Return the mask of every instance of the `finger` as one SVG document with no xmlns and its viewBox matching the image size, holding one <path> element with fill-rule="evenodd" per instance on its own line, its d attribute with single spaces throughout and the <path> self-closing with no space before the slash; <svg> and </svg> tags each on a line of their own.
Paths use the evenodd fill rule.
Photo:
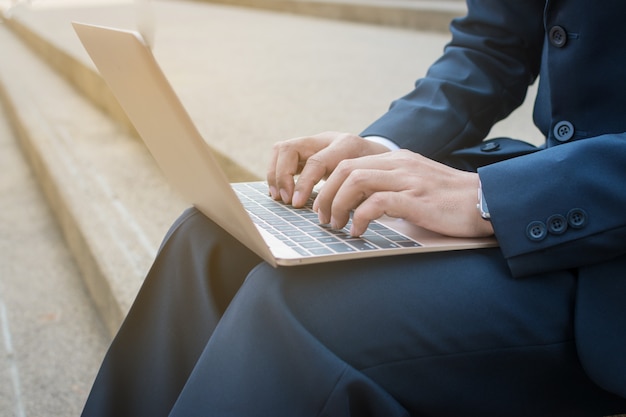
<svg viewBox="0 0 626 417">
<path fill-rule="evenodd" d="M 332 204 L 331 213 L 331 224 L 341 227 L 345 226 L 350 217 L 352 210 L 356 209 L 369 200 L 372 195 L 387 192 L 396 193 L 405 189 L 406 185 L 402 179 L 398 179 L 393 171 L 373 170 L 356 170 L 351 173 L 337 193 Z M 367 227 L 367 222 L 372 219 L 367 219 L 363 227 Z"/>
<path fill-rule="evenodd" d="M 333 223 L 333 219 L 339 225 L 344 225 L 350 210 L 354 208 L 373 192 L 384 190 L 396 190 L 403 186 L 401 179 L 389 174 L 396 166 L 389 153 L 380 155 L 363 157 L 350 160 L 342 161 L 337 168 L 327 180 L 315 201 L 314 208 L 318 213 L 320 223 Z"/>
<path fill-rule="evenodd" d="M 356 135 L 334 132 L 325 132 L 310 138 L 317 141 L 318 146 L 314 153 L 307 155 L 306 162 L 296 183 L 292 204 L 297 207 L 299 207 L 305 204 L 313 188 L 320 180 L 325 178 L 333 172 L 335 168 L 342 160 L 369 154 L 379 153 L 387 150 L 384 146 L 370 142 Z"/>
<path fill-rule="evenodd" d="M 349 160 L 345 159 L 346 147 L 345 143 L 335 142 L 333 144 L 321 150 L 309 159 L 304 167 L 296 185 L 296 191 L 302 190 L 302 194 L 309 193 L 302 197 L 307 198 L 316 183 L 335 172 L 338 165 Z M 332 196 L 336 191 L 333 187 L 329 187 L 329 190 L 332 189 Z M 317 210 L 317 197 L 314 205 L 314 210 Z M 337 174 L 338 177 L 343 178 L 343 175 Z M 326 219 L 323 223 L 329 223 Z M 323 188 L 326 189 L 326 183 Z"/>
<path fill-rule="evenodd" d="M 274 200 L 278 200 L 279 196 L 278 189 L 276 183 L 276 166 L 278 158 L 278 150 L 276 144 L 272 149 L 270 161 L 266 174 L 266 180 L 268 184 L 269 192 L 271 196 Z"/>
<path fill-rule="evenodd" d="M 297 138 L 278 143 L 275 147 L 276 157 L 274 178 L 275 178 L 274 186 L 279 197 L 286 203 L 291 203 L 295 187 L 294 177 L 300 173 L 308 160 L 322 149 L 326 148 L 332 140 L 332 136 L 328 134 L 313 135 L 315 136 Z M 304 203 L 310 194 L 312 187 L 308 188 L 306 178 L 301 187 L 309 189 L 307 190 L 301 190 L 302 197 L 298 196 L 300 206 Z"/>
<path fill-rule="evenodd" d="M 346 179 L 341 185 L 332 201 L 330 211 L 330 223 L 333 228 L 339 229 L 345 226 L 349 220 L 352 210 L 356 208 L 374 192 L 380 189 L 380 180 L 378 179 L 384 171 L 368 169 L 356 169 L 350 173 Z"/>
<path fill-rule="evenodd" d="M 313 204 L 313 210 L 317 212 L 319 220 L 321 224 L 329 224 L 331 219 L 331 211 L 332 203 L 339 188 L 342 185 L 349 173 L 348 168 L 341 168 L 347 165 L 347 161 L 343 161 L 333 172 L 327 179 L 317 196 Z"/>
<path fill-rule="evenodd" d="M 294 190 L 293 199 L 292 203 L 294 207 L 302 207 L 306 202 L 313 191 L 313 187 L 321 180 L 327 176 L 329 169 L 324 156 L 327 152 L 323 150 L 308 158 L 296 182 Z"/>
<path fill-rule="evenodd" d="M 352 218 L 352 225 L 350 231 L 351 236 L 360 236 L 366 231 L 368 226 L 371 221 L 376 220 L 385 215 L 396 218 L 405 218 L 409 210 L 412 216 L 416 216 L 416 207 L 411 207 L 409 200 L 402 192 L 397 192 L 385 191 L 383 192 L 377 192 L 372 194 L 355 209 Z"/>
<path fill-rule="evenodd" d="M 290 204 L 294 188 L 294 176 L 298 174 L 302 158 L 298 147 L 299 140 L 288 140 L 290 141 L 280 142 L 274 146 L 273 172 L 271 168 L 268 173 L 268 177 L 271 176 L 272 181 L 268 183 L 270 187 L 270 192 L 275 199 L 280 200 Z"/>
</svg>

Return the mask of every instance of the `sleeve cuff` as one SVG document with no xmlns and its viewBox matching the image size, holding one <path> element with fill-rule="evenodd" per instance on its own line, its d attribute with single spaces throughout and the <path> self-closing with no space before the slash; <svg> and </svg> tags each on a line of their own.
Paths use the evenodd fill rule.
<svg viewBox="0 0 626 417">
<path fill-rule="evenodd" d="M 401 149 L 400 148 L 396 143 L 386 138 L 379 136 L 365 136 L 364 139 L 380 144 L 387 147 L 390 151 L 393 151 Z"/>
</svg>

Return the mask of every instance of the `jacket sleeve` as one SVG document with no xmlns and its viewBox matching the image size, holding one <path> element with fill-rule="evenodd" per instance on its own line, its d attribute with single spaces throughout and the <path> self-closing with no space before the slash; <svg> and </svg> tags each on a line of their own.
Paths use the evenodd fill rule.
<svg viewBox="0 0 626 417">
<path fill-rule="evenodd" d="M 483 167 L 478 170 L 497 239 L 513 274 L 519 277 L 554 270 L 579 267 L 609 260 L 626 253 L 626 133 L 604 135 L 570 142 L 527 155 Z"/>
<path fill-rule="evenodd" d="M 365 130 L 362 136 L 380 136 L 391 140 L 400 146 L 436 160 L 442 160 L 453 150 L 474 145 L 482 140 L 496 122 L 506 117 L 523 102 L 529 85 L 534 82 L 539 70 L 543 37 L 542 14 L 545 0 L 468 0 L 468 15 L 451 23 L 452 40 L 445 48 L 443 56 L 429 68 L 426 76 L 416 82 L 414 90 L 407 95 L 393 102 L 388 112 Z"/>
</svg>

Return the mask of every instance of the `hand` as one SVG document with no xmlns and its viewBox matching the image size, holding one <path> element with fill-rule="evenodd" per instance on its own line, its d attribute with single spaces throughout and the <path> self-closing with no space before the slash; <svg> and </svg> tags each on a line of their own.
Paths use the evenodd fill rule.
<svg viewBox="0 0 626 417">
<path fill-rule="evenodd" d="M 351 235 L 358 236 L 365 232 L 369 222 L 385 215 L 406 220 L 414 224 L 445 235 L 464 237 L 480 237 L 492 235 L 493 229 L 490 222 L 483 219 L 476 207 L 479 179 L 477 174 L 458 170 L 406 150 L 400 150 L 379 155 L 363 157 L 340 162 L 319 193 L 313 207 L 318 213 L 321 223 L 330 223 L 333 228 L 340 228 L 346 225 L 353 210 Z"/>
<path fill-rule="evenodd" d="M 333 172 L 336 167 L 342 160 L 385 152 L 389 150 L 383 145 L 366 140 L 356 135 L 334 132 L 326 132 L 314 136 L 297 138 L 280 142 L 274 145 L 270 166 L 267 175 L 267 180 L 271 196 L 275 199 L 291 204 L 295 207 L 302 207 L 306 202 L 316 184 Z M 293 178 L 300 173 L 297 183 Z"/>
</svg>

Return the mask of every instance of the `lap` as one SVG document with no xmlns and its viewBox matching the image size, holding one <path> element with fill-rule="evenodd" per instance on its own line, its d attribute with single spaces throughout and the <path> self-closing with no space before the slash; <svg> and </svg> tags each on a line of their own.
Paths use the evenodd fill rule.
<svg viewBox="0 0 626 417">
<path fill-rule="evenodd" d="M 468 393 L 463 409 L 477 409 L 485 401 L 472 390 L 479 380 L 484 389 L 498 389 L 502 403 L 526 396 L 551 397 L 552 406 L 560 406 L 572 393 L 558 387 L 563 380 L 584 381 L 579 387 L 588 388 L 588 383 L 577 363 L 573 341 L 573 307 L 575 292 L 575 277 L 566 271 L 519 280 L 512 278 L 499 249 L 476 250 L 445 252 L 278 268 L 261 263 L 251 270 L 220 323 L 198 364 L 190 385 L 211 386 L 205 375 L 221 375 L 217 380 L 222 390 L 234 378 L 234 386 L 257 391 L 269 369 L 257 375 L 252 369 L 263 368 L 258 362 L 267 362 L 276 381 L 297 378 L 305 385 L 307 377 L 314 381 L 337 372 L 347 366 L 391 394 L 410 410 L 433 409 L 459 406 L 448 399 L 457 390 Z M 204 388 L 199 395 L 208 402 Z M 445 382 L 436 389 L 438 379 Z M 415 395 L 422 390 L 429 395 Z"/>
<path fill-rule="evenodd" d="M 571 331 L 575 285 L 574 277 L 566 272 L 521 280 L 512 278 L 498 249 L 489 249 L 413 255 L 274 269 L 264 265 L 258 267 L 249 276 L 243 291 L 250 291 L 250 297 L 267 297 L 280 300 L 307 328 L 342 357 L 354 356 L 354 364 L 363 367 L 376 365 L 354 354 L 359 346 L 364 350 L 389 352 L 389 360 L 404 360 L 402 345 L 410 345 L 410 355 L 444 354 L 506 346 L 555 343 L 573 338 Z"/>
<path fill-rule="evenodd" d="M 275 268 L 266 264 L 205 217 L 192 209 L 176 229 L 179 235 L 174 258 L 180 259 L 180 251 L 197 250 L 200 243 L 208 245 L 191 257 L 203 266 L 194 268 L 186 273 L 200 282 L 194 286 L 207 285 L 211 288 L 227 288 L 225 300 L 208 300 L 226 306 L 234 294 L 239 291 L 238 297 L 230 308 L 240 311 L 262 303 L 279 305 L 325 345 L 359 369 L 377 366 L 380 362 L 405 360 L 426 355 L 443 355 L 505 347 L 552 344 L 573 340 L 573 311 L 576 283 L 574 275 L 566 271 L 519 279 L 513 278 L 498 248 L 418 254 Z M 373 357 L 367 352 L 384 352 L 384 357 Z M 209 242 L 216 237 L 219 245 Z"/>
<path fill-rule="evenodd" d="M 463 375 L 450 372 L 446 379 L 450 385 L 453 378 L 459 378 L 459 388 L 483 378 L 486 368 L 493 368 L 499 363 L 494 358 L 523 352 L 529 358 L 501 368 L 502 379 L 516 371 L 528 373 L 526 366 L 538 366 L 541 361 L 551 361 L 563 352 L 564 345 L 573 355 L 573 310 L 575 279 L 567 273 L 517 280 L 511 277 L 498 249 L 490 249 L 376 259 L 275 270 L 262 266 L 253 271 L 241 291 L 245 304 L 252 305 L 250 299 L 260 298 L 262 303 L 280 305 L 323 345 L 352 367 L 372 377 L 398 396 L 404 395 L 408 401 L 413 400 L 416 387 L 429 384 L 458 358 L 465 357 L 471 366 L 464 365 Z M 536 347 L 554 346 L 557 352 L 543 356 L 534 354 Z M 498 379 L 497 384 L 517 383 Z"/>
<path fill-rule="evenodd" d="M 439 415 L 498 415 L 524 415 L 559 414 L 565 404 L 581 399 L 569 408 L 584 414 L 597 404 L 589 399 L 607 400 L 587 379 L 577 361 L 572 331 L 575 277 L 566 271 L 518 280 L 511 277 L 499 249 L 445 252 L 273 269 L 195 209 L 187 211 L 170 230 L 125 324 L 114 342 L 92 392 L 89 408 L 102 410 L 104 404 L 126 410 L 131 406 L 112 401 L 124 392 L 133 392 L 132 409 L 147 411 L 136 415 L 160 415 L 177 400 L 172 416 L 228 412 L 220 415 L 262 415 L 270 409 L 274 415 L 325 415 L 319 410 L 347 402 L 390 416 L 405 407 L 410 414 Z M 508 410 L 514 402 L 531 404 L 535 409 Z M 491 392 L 487 401 L 480 392 Z M 249 408 L 237 414 L 238 407 Z"/>
</svg>

